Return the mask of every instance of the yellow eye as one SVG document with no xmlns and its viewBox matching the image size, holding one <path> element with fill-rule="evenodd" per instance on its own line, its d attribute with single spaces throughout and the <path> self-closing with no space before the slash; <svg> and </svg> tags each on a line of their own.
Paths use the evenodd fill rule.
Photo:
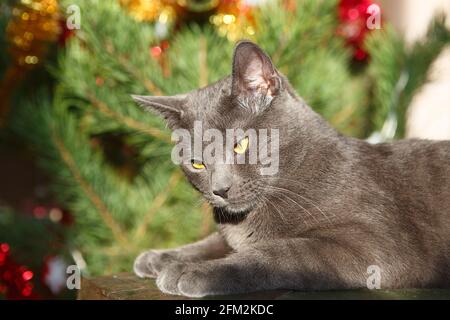
<svg viewBox="0 0 450 320">
<path fill-rule="evenodd" d="M 234 148 L 234 151 L 239 154 L 242 154 L 247 150 L 249 142 L 249 138 L 248 137 L 244 137 L 239 143 L 238 142 Z"/>
<path fill-rule="evenodd" d="M 203 163 L 199 162 L 195 161 L 197 160 L 192 160 L 192 167 L 198 170 L 204 169 L 205 167 L 205 165 Z"/>
</svg>

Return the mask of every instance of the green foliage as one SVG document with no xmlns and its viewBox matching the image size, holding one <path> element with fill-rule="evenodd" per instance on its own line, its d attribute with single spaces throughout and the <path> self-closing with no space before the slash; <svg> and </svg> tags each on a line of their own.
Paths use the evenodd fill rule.
<svg viewBox="0 0 450 320">
<path fill-rule="evenodd" d="M 87 261 L 89 272 L 96 274 L 130 270 L 132 261 L 138 252 L 146 248 L 175 246 L 205 236 L 213 228 L 207 207 L 200 205 L 201 200 L 170 161 L 170 134 L 161 119 L 138 108 L 130 98 L 130 94 L 168 95 L 192 90 L 217 80 L 230 73 L 233 44 L 209 27 L 193 25 L 181 28 L 171 40 L 164 67 L 149 55 L 149 48 L 157 43 L 153 25 L 134 21 L 116 1 L 72 0 L 64 3 L 80 5 L 82 15 L 82 28 L 59 55 L 58 64 L 50 68 L 58 83 L 53 93 L 43 92 L 17 110 L 12 126 L 18 134 L 26 138 L 42 157 L 42 164 L 53 177 L 54 195 L 75 214 L 76 224 L 70 237 L 72 245 L 79 249 Z M 254 40 L 270 53 L 275 63 L 287 76 L 303 98 L 342 132 L 361 137 L 373 130 L 381 127 L 392 104 L 395 87 L 401 72 L 407 67 L 410 79 L 395 108 L 402 115 L 414 92 L 424 81 L 428 67 L 448 39 L 448 31 L 438 22 L 425 41 L 407 50 L 400 39 L 389 29 L 374 32 L 367 46 L 372 58 L 368 69 L 355 73 L 351 67 L 351 54 L 337 35 L 336 1 L 306 0 L 298 3 L 296 13 L 279 9 L 280 3 L 275 1 L 256 14 L 257 34 Z M 112 139 L 115 152 L 110 153 L 107 146 Z M 371 127 L 367 127 L 368 116 L 372 119 Z"/>
<path fill-rule="evenodd" d="M 387 116 L 390 111 L 396 113 L 399 120 L 396 137 L 402 137 L 404 133 L 405 113 L 415 93 L 426 81 L 429 68 L 445 46 L 450 45 L 450 32 L 445 26 L 445 16 L 437 16 L 431 24 L 425 38 L 415 43 L 411 47 L 407 47 L 393 29 L 388 26 L 385 30 L 373 33 L 366 42 L 366 46 L 371 56 L 371 62 L 368 72 L 373 88 L 373 109 L 376 110 L 372 118 L 372 125 L 377 129 L 381 129 L 380 125 Z"/>
</svg>

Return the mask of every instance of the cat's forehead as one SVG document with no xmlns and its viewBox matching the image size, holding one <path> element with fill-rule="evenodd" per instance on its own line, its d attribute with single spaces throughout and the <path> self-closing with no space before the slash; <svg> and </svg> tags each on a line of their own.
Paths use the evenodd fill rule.
<svg viewBox="0 0 450 320">
<path fill-rule="evenodd" d="M 220 104 L 224 97 L 229 94 L 231 86 L 231 81 L 230 77 L 228 77 L 218 81 L 207 86 L 193 91 L 188 94 L 186 103 L 186 107 L 191 113 L 195 113 L 197 117 L 201 117 L 217 109 L 216 107 Z"/>
<path fill-rule="evenodd" d="M 244 127 L 248 122 L 250 117 L 247 116 L 246 113 L 239 109 L 239 106 L 235 106 L 231 98 L 231 78 L 227 77 L 203 88 L 190 92 L 187 97 L 186 101 L 184 123 L 185 126 L 192 129 L 195 121 L 201 121 L 203 130 L 215 128 L 222 131 L 226 129 Z"/>
</svg>

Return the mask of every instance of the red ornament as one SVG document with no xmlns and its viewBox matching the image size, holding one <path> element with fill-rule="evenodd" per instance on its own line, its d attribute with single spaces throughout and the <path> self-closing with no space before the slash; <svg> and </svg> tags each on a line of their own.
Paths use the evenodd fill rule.
<svg viewBox="0 0 450 320">
<path fill-rule="evenodd" d="M 152 47 L 150 51 L 151 51 L 151 55 L 156 58 L 160 56 L 162 52 L 162 48 L 159 46 L 156 46 Z"/>
<path fill-rule="evenodd" d="M 362 61 L 366 59 L 368 55 L 364 48 L 364 42 L 368 32 L 370 31 L 367 26 L 367 22 L 370 16 L 367 10 L 374 2 L 370 0 L 340 0 L 338 7 L 338 14 L 340 22 L 337 32 L 338 34 L 346 39 L 347 45 L 353 48 L 353 56 L 355 60 Z"/>
<path fill-rule="evenodd" d="M 4 243 L 0 244 L 0 251 L 6 254 L 7 253 L 9 252 L 9 245 L 7 243 Z"/>
<path fill-rule="evenodd" d="M 28 281 L 32 279 L 33 277 L 33 272 L 28 270 L 26 272 L 25 270 L 22 274 L 22 277 L 24 281 Z"/>
<path fill-rule="evenodd" d="M 150 47 L 150 54 L 153 58 L 158 59 L 163 55 L 165 51 L 169 49 L 170 45 L 170 42 L 167 40 L 162 40 L 159 44 L 154 46 Z"/>
<path fill-rule="evenodd" d="M 34 275 L 33 272 L 26 267 L 18 264 L 10 257 L 10 246 L 6 243 L 0 243 L 0 294 L 4 295 L 8 299 L 37 299 L 41 297 L 33 292 L 34 286 L 31 281 Z"/>
<path fill-rule="evenodd" d="M 104 83 L 104 79 L 102 77 L 98 76 L 97 76 L 95 80 L 96 85 L 100 87 L 101 85 L 102 87 Z"/>
<path fill-rule="evenodd" d="M 33 213 L 34 217 L 38 218 L 39 219 L 45 218 L 47 215 L 47 208 L 43 206 L 37 205 L 39 206 L 34 207 L 33 209 Z"/>
<path fill-rule="evenodd" d="M 149 48 L 150 55 L 153 59 L 157 61 L 161 67 L 163 74 L 164 77 L 169 77 L 170 75 L 170 71 L 168 58 L 166 52 L 169 48 L 171 43 L 167 40 L 162 40 L 160 43 Z"/>
</svg>

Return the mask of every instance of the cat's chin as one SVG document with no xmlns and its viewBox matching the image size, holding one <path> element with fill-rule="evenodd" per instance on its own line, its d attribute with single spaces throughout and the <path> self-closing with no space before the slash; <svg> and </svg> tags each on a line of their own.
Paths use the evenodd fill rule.
<svg viewBox="0 0 450 320">
<path fill-rule="evenodd" d="M 214 219 L 218 224 L 222 224 L 226 223 L 237 224 L 245 220 L 248 214 L 251 210 L 239 210 L 233 209 L 233 211 L 229 210 L 224 207 L 214 207 L 213 209 L 213 213 Z"/>
<path fill-rule="evenodd" d="M 226 215 L 245 216 L 252 211 L 257 207 L 258 207 L 258 203 L 254 201 L 250 200 L 245 203 L 239 202 L 241 203 L 226 202 L 224 201 L 219 203 L 217 202 L 211 202 L 211 204 L 217 212 L 223 214 L 221 215 Z"/>
</svg>

